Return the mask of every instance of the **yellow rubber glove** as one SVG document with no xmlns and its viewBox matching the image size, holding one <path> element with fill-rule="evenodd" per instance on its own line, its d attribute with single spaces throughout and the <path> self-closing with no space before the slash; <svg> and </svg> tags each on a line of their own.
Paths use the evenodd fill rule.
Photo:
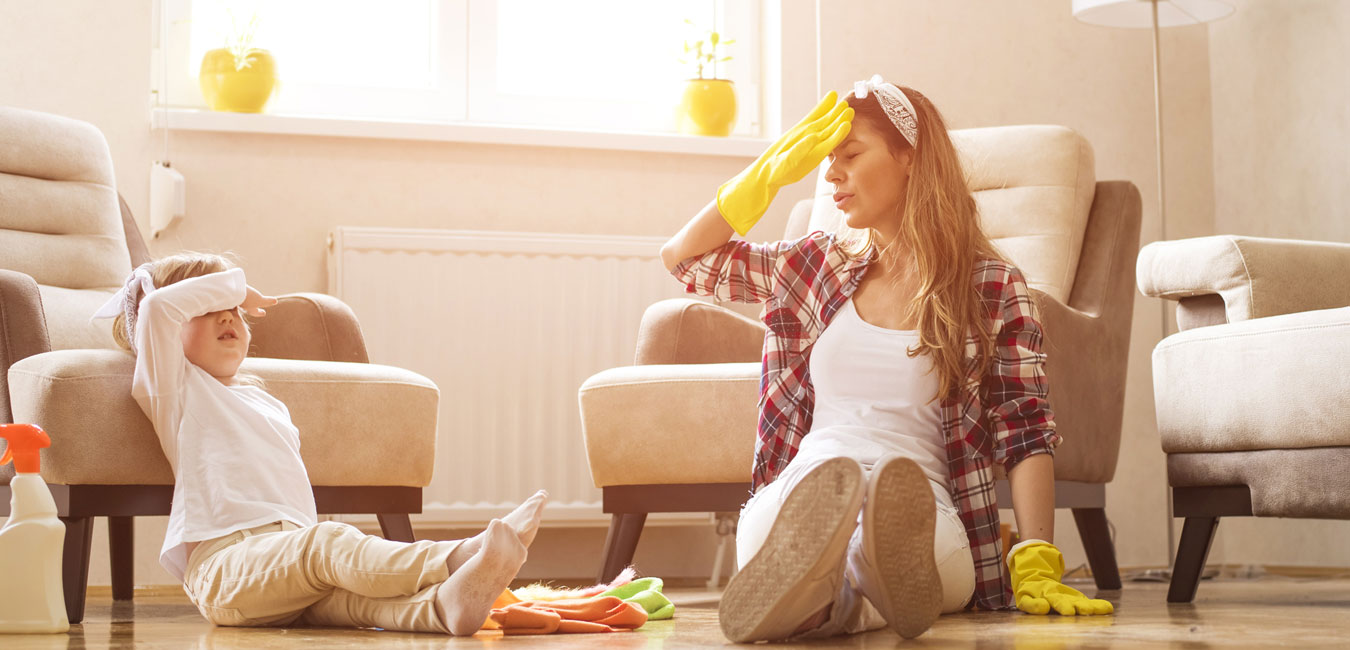
<svg viewBox="0 0 1350 650">
<path fill-rule="evenodd" d="M 1044 615 L 1052 609 L 1062 615 L 1080 615 L 1111 614 L 1114 610 L 1113 605 L 1105 600 L 1088 598 L 1080 592 L 1061 583 L 1064 567 L 1062 554 L 1055 546 L 1047 542 L 1036 540 L 1014 546 L 1007 557 L 1016 606 L 1026 613 Z"/>
<path fill-rule="evenodd" d="M 751 165 L 718 189 L 716 200 L 719 211 L 738 234 L 745 235 L 764 214 L 780 188 L 799 181 L 816 168 L 849 133 L 854 110 L 838 98 L 837 93 L 831 90 L 806 117 L 786 132 L 775 142 Z"/>
</svg>

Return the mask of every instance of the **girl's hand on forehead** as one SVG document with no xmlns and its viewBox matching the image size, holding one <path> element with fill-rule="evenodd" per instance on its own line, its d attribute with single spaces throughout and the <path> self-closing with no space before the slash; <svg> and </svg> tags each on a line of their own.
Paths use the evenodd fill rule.
<svg viewBox="0 0 1350 650">
<path fill-rule="evenodd" d="M 266 315 L 265 307 L 271 307 L 279 302 L 276 298 L 264 295 L 252 286 L 248 286 L 245 301 L 240 305 L 240 309 L 250 316 L 261 317 Z"/>
</svg>

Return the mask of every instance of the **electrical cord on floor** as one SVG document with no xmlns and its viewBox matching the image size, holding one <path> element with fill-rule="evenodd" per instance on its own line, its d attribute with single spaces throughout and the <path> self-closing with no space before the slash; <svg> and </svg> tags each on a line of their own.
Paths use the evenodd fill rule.
<svg viewBox="0 0 1350 650">
<path fill-rule="evenodd" d="M 1089 568 L 1087 563 L 1083 563 L 1070 570 L 1065 572 L 1060 580 L 1065 580 L 1071 577 L 1076 573 L 1080 571 L 1084 571 L 1083 580 L 1092 580 L 1091 576 L 1085 570 Z M 1106 520 L 1108 526 L 1112 547 L 1114 550 L 1116 539 L 1116 528 L 1108 517 Z"/>
</svg>

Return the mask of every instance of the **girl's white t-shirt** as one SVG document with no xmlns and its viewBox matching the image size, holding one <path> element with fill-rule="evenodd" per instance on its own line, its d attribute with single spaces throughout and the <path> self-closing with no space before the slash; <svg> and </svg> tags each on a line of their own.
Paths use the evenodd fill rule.
<svg viewBox="0 0 1350 650">
<path fill-rule="evenodd" d="M 858 460 L 867 469 L 887 455 L 900 455 L 914 460 L 929 479 L 939 504 L 952 507 L 946 449 L 940 419 L 940 402 L 935 399 L 940 383 L 927 354 L 911 358 L 906 351 L 920 341 L 917 330 L 891 330 L 872 325 L 859 317 L 851 297 L 815 342 L 808 362 L 815 395 L 812 428 L 799 445 L 798 454 L 812 457 L 820 455 L 847 456 Z"/>
<path fill-rule="evenodd" d="M 137 354 L 132 395 L 152 422 L 176 479 L 166 536 L 160 555 L 161 564 L 181 581 L 187 566 L 186 544 L 216 538 L 239 530 L 283 520 L 307 527 L 318 523 L 312 489 L 300 453 L 299 434 L 284 404 L 259 387 L 244 385 L 227 386 L 185 358 L 181 335 L 184 325 L 194 317 L 239 306 L 246 296 L 247 286 L 243 270 L 235 269 L 180 281 L 148 293 L 139 304 L 135 335 Z"/>
</svg>

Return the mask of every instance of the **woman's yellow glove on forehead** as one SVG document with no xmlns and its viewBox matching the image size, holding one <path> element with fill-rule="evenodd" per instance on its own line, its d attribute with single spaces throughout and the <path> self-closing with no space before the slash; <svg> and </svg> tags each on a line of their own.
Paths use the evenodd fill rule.
<svg viewBox="0 0 1350 650">
<path fill-rule="evenodd" d="M 1106 600 L 1090 599 L 1080 592 L 1061 583 L 1064 567 L 1062 554 L 1054 545 L 1040 540 L 1015 546 L 1008 555 L 1008 562 L 1016 606 L 1022 611 L 1032 614 L 1046 614 L 1052 609 L 1062 615 L 1080 615 L 1111 614 L 1114 610 L 1113 605 Z"/>
<path fill-rule="evenodd" d="M 721 186 L 717 193 L 717 206 L 726 221 L 739 235 L 745 235 L 767 210 L 779 189 L 800 180 L 816 168 L 849 133 L 854 111 L 831 90 L 806 117 L 786 132 L 760 155 L 757 160 L 735 177 Z"/>
</svg>

